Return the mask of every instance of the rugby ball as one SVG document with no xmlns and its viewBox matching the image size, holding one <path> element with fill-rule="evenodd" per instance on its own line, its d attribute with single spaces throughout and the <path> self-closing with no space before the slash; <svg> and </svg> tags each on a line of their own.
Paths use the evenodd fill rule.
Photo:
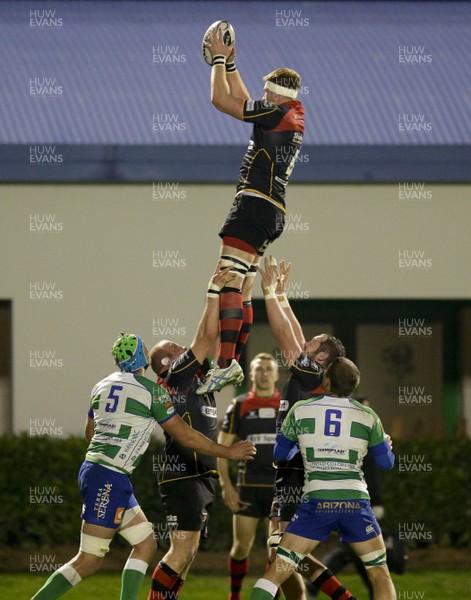
<svg viewBox="0 0 471 600">
<path fill-rule="evenodd" d="M 203 57 L 207 64 L 212 65 L 213 59 L 210 49 L 206 45 L 206 41 L 209 35 L 215 30 L 219 28 L 221 29 L 223 37 L 223 41 L 226 46 L 231 45 L 235 40 L 235 33 L 233 27 L 228 21 L 220 20 L 214 22 L 207 30 L 204 35 L 202 43 L 202 51 Z"/>
</svg>

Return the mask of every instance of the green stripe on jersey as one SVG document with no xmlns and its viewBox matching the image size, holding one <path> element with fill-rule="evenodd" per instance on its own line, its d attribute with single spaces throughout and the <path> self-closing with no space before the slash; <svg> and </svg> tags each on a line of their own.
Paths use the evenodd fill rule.
<svg viewBox="0 0 471 600">
<path fill-rule="evenodd" d="M 319 500 L 369 500 L 369 494 L 357 490 L 347 489 L 340 489 L 332 490 L 320 489 L 322 490 L 308 492 L 305 496 L 305 498 Z"/>
<path fill-rule="evenodd" d="M 148 418 L 152 416 L 149 408 L 144 405 L 143 403 L 136 400 L 132 398 L 128 397 L 125 402 L 125 412 L 131 414 Z"/>
<path fill-rule="evenodd" d="M 356 422 L 351 423 L 350 435 L 351 437 L 360 439 L 368 441 L 370 437 L 371 428 L 363 424 Z"/>
<path fill-rule="evenodd" d="M 326 481 L 337 480 L 362 480 L 361 476 L 358 472 L 352 471 L 335 471 L 330 473 L 320 472 L 312 472 L 308 473 L 308 481 L 313 481 L 322 480 Z"/>
<path fill-rule="evenodd" d="M 300 418 L 296 423 L 296 431 L 298 435 L 309 434 L 315 434 L 315 418 Z"/>
<path fill-rule="evenodd" d="M 98 394 L 91 399 L 90 403 L 90 407 L 95 410 L 97 410 L 99 407 L 100 394 Z"/>
<path fill-rule="evenodd" d="M 98 454 L 102 454 L 109 458 L 115 458 L 117 454 L 118 454 L 120 450 L 120 446 L 110 444 L 103 442 L 94 442 L 92 441 L 89 446 L 87 453 L 88 456 L 89 452 L 92 455 L 96 453 Z"/>
</svg>

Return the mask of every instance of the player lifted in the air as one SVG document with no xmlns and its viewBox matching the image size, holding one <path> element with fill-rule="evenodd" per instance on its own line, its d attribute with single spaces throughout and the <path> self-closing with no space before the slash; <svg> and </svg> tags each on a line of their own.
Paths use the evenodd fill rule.
<svg viewBox="0 0 471 600">
<path fill-rule="evenodd" d="M 253 124 L 253 132 L 241 166 L 236 195 L 230 211 L 219 233 L 222 239 L 221 256 L 224 265 L 233 264 L 238 277 L 220 292 L 220 314 L 221 348 L 218 368 L 214 369 L 198 392 L 216 391 L 231 382 L 240 383 L 244 374 L 237 361 L 248 338 L 253 316 L 251 301 L 251 290 L 259 262 L 269 244 L 282 234 L 285 221 L 285 198 L 286 188 L 302 144 L 304 128 L 304 108 L 297 98 L 300 87 L 300 76 L 296 71 L 286 68 L 276 69 L 264 77 L 264 97 L 260 100 L 252 100 L 235 65 L 235 44 L 225 45 L 220 26 L 208 31 L 205 41 L 213 58 L 211 73 L 211 101 L 217 109 L 239 120 Z"/>
</svg>

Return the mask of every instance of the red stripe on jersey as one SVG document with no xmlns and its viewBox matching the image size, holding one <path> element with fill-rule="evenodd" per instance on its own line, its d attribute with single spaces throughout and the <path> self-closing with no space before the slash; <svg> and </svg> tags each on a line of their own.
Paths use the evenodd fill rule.
<svg viewBox="0 0 471 600">
<path fill-rule="evenodd" d="M 274 396 L 264 397 L 258 397 L 251 389 L 248 393 L 246 398 L 242 401 L 242 405 L 240 411 L 240 417 L 242 417 L 246 414 L 253 410 L 257 410 L 259 408 L 264 408 L 269 407 L 273 408 L 277 410 L 279 408 L 280 400 L 280 393 L 277 389 L 273 395 Z"/>
<path fill-rule="evenodd" d="M 304 132 L 304 109 L 302 105 L 299 101 L 291 101 L 293 102 L 284 103 L 290 105 L 290 108 L 283 117 L 278 125 L 272 131 L 276 132 L 283 131 L 295 131 Z"/>
</svg>

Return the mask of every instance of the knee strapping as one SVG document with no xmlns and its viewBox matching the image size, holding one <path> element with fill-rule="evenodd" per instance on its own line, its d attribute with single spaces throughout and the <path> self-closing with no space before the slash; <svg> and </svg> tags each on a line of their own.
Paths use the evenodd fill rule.
<svg viewBox="0 0 471 600">
<path fill-rule="evenodd" d="M 268 551 L 274 550 L 276 551 L 279 546 L 280 541 L 283 534 L 283 532 L 279 531 L 274 531 L 269 537 L 267 541 L 267 547 Z"/>
<path fill-rule="evenodd" d="M 121 528 L 125 527 L 126 525 L 130 523 L 133 518 L 142 511 L 141 506 L 137 505 L 132 508 L 128 509 L 124 512 L 123 517 L 121 524 Z"/>
<path fill-rule="evenodd" d="M 237 256 L 232 255 L 228 254 L 225 254 L 220 256 L 221 262 L 221 268 L 225 268 L 232 265 L 231 271 L 236 273 L 244 277 L 250 269 L 251 262 Z"/>
<path fill-rule="evenodd" d="M 372 552 L 359 556 L 364 565 L 365 569 L 370 569 L 370 568 L 386 564 L 386 548 L 381 548 L 383 549 L 376 550 Z"/>
<path fill-rule="evenodd" d="M 296 569 L 301 561 L 303 560 L 306 554 L 296 552 L 292 550 L 287 549 L 279 545 L 278 547 L 276 556 Z"/>
<path fill-rule="evenodd" d="M 107 539 L 99 538 L 95 536 L 89 535 L 82 532 L 80 539 L 80 551 L 91 554 L 97 556 L 101 558 L 104 557 L 109 550 L 111 539 Z"/>
<path fill-rule="evenodd" d="M 153 527 L 150 522 L 146 521 L 147 522 L 142 522 L 135 525 L 119 531 L 119 534 L 129 543 L 133 546 L 135 546 L 142 542 L 148 537 L 153 534 Z"/>
</svg>

